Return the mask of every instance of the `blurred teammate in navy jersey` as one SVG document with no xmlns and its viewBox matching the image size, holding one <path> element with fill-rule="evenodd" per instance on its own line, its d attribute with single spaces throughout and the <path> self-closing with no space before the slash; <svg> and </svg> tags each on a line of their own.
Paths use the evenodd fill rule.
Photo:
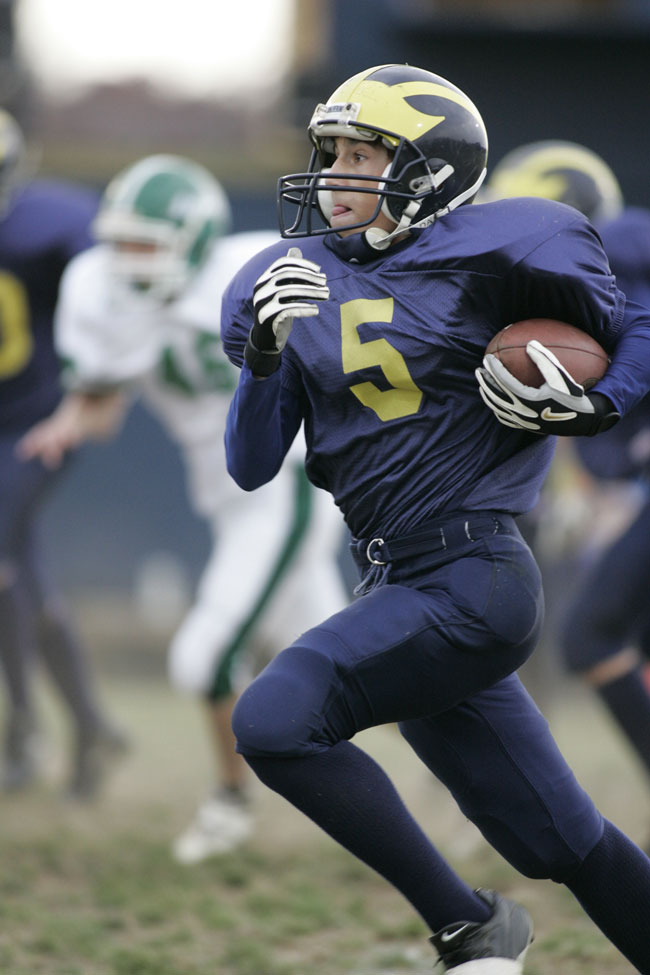
<svg viewBox="0 0 650 975">
<path fill-rule="evenodd" d="M 72 757 L 67 790 L 70 796 L 84 799 L 96 794 L 107 758 L 126 748 L 125 738 L 108 721 L 98 703 L 89 666 L 48 579 L 39 548 L 38 518 L 41 505 L 59 475 L 47 470 L 39 460 L 24 462 L 15 455 L 15 444 L 36 421 L 50 413 L 60 399 L 59 366 L 52 338 L 53 316 L 61 274 L 68 260 L 91 243 L 89 226 L 98 202 L 93 192 L 64 183 L 26 178 L 26 152 L 22 131 L 13 117 L 0 109 L 0 657 L 7 693 L 0 785 L 6 790 L 20 789 L 31 783 L 38 773 L 36 756 L 37 724 L 33 691 L 34 654 L 41 656 L 69 716 L 73 732 Z"/>
<path fill-rule="evenodd" d="M 527 910 L 494 891 L 474 891 L 455 873 L 408 812 L 384 771 L 350 739 L 362 729 L 394 721 L 419 758 L 449 788 L 463 812 L 503 856 L 523 874 L 565 883 L 595 923 L 639 971 L 650 974 L 650 859 L 597 810 L 566 764 L 543 718 L 515 673 L 535 647 L 544 614 L 539 571 L 514 519 L 534 506 L 554 453 L 555 435 L 595 435 L 610 427 L 650 390 L 650 314 L 624 302 L 595 231 L 578 210 L 545 200 L 524 199 L 469 206 L 485 176 L 487 137 L 477 106 L 451 82 L 411 65 L 384 65 L 355 74 L 316 109 L 308 127 L 313 150 L 308 171 L 283 177 L 278 186 L 283 241 L 261 252 L 235 276 L 223 298 L 223 346 L 242 371 L 227 420 L 226 449 L 230 473 L 249 491 L 273 477 L 304 419 L 307 443 L 306 469 L 312 482 L 331 491 L 348 524 L 361 577 L 358 601 L 304 634 L 274 659 L 240 697 L 232 719 L 240 751 L 260 778 L 396 887 L 425 920 L 444 970 L 464 975 L 520 974 L 533 929 Z M 539 342 L 527 350 L 546 378 L 539 390 L 523 386 L 484 348 L 497 331 L 512 321 L 534 317 L 567 319 L 597 338 L 613 358 L 605 377 L 587 394 Z"/>
<path fill-rule="evenodd" d="M 647 489 L 650 472 L 650 397 L 646 396 L 613 428 L 598 438 L 578 438 L 573 445 L 582 463 L 597 481 L 632 481 L 639 486 L 642 502 L 621 533 L 605 546 L 590 566 L 566 611 L 559 633 L 561 649 L 568 668 L 581 676 L 592 686 L 631 744 L 646 773 L 650 776 L 650 694 L 644 675 L 650 644 L 650 604 L 646 596 L 650 571 L 650 494 Z M 570 142 L 547 140 L 522 146 L 507 154 L 494 169 L 486 187 L 486 197 L 537 195 L 575 206 L 597 227 L 618 286 L 628 298 L 650 309 L 650 210 L 623 206 L 623 197 L 612 169 L 590 149 Z"/>
</svg>

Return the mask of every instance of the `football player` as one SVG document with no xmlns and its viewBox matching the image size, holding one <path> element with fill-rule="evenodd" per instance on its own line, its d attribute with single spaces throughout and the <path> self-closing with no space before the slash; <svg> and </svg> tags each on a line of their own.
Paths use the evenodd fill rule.
<svg viewBox="0 0 650 975">
<path fill-rule="evenodd" d="M 619 216 L 623 207 L 623 194 L 617 178 L 607 163 L 598 155 L 586 147 L 573 142 L 558 140 L 543 140 L 517 147 L 505 155 L 491 171 L 480 193 L 481 201 L 495 200 L 526 196 L 555 200 L 578 209 L 594 224 L 600 224 Z"/>
<path fill-rule="evenodd" d="M 650 470 L 650 397 L 646 397 L 614 427 L 599 438 L 577 439 L 573 446 L 582 463 L 597 481 L 633 482 L 639 488 L 640 502 L 621 534 L 608 542 L 588 570 L 568 608 L 559 636 L 564 658 L 570 671 L 580 674 L 599 696 L 627 738 L 646 772 L 650 775 L 650 693 L 643 673 L 650 648 L 650 609 L 645 586 L 650 575 L 650 496 L 647 489 Z M 598 229 L 617 283 L 628 299 L 650 308 L 650 210 L 625 206 L 617 179 L 606 162 L 586 147 L 563 141 L 544 141 L 519 147 L 506 155 L 492 171 L 485 194 L 492 198 L 521 195 L 540 196 L 574 206 L 586 215 Z"/>
<path fill-rule="evenodd" d="M 350 739 L 362 729 L 394 721 L 421 760 L 448 787 L 463 811 L 507 861 L 524 874 L 564 883 L 603 932 L 641 972 L 650 973 L 650 859 L 597 810 L 576 780 L 515 671 L 535 648 L 544 612 L 539 570 L 517 527 L 516 516 L 534 506 L 553 455 L 557 435 L 594 435 L 610 427 L 650 389 L 649 313 L 627 306 L 612 277 L 599 238 L 580 212 L 546 200 L 529 198 L 469 206 L 485 175 L 488 139 L 479 111 L 465 93 L 438 75 L 411 65 L 389 64 L 364 70 L 342 84 L 308 123 L 313 154 L 307 171 L 281 178 L 278 190 L 284 241 L 264 250 L 235 275 L 221 307 L 224 347 L 241 372 L 228 416 L 226 443 L 229 469 L 240 485 L 252 490 L 274 475 L 304 419 L 309 478 L 332 493 L 348 524 L 362 577 L 359 600 L 309 631 L 274 658 L 239 698 L 232 718 L 239 750 L 260 778 L 401 891 L 425 921 L 446 972 L 520 974 L 533 929 L 527 910 L 494 891 L 473 890 L 458 876 L 410 815 L 385 772 Z M 531 343 L 528 352 L 546 376 L 541 389 L 523 386 L 484 350 L 504 324 L 532 317 L 551 317 L 577 324 L 606 347 L 613 359 L 603 379 L 587 393 L 542 345 Z"/>
<path fill-rule="evenodd" d="M 177 860 L 190 864 L 235 848 L 249 836 L 253 827 L 245 762 L 235 751 L 230 719 L 234 699 L 253 669 L 252 651 L 274 652 L 320 618 L 348 603 L 337 560 L 343 537 L 343 520 L 326 493 L 312 488 L 304 473 L 304 449 L 298 446 L 272 482 L 252 494 L 243 492 L 226 473 L 224 444 L 225 417 L 238 374 L 222 352 L 219 330 L 220 295 L 232 275 L 250 256 L 279 237 L 271 231 L 230 234 L 230 206 L 222 186 L 207 169 L 191 160 L 173 155 L 154 155 L 138 160 L 116 176 L 105 190 L 94 227 L 99 243 L 72 262 L 64 274 L 56 320 L 56 345 L 67 366 L 64 376 L 68 394 L 53 415 L 30 432 L 21 444 L 22 453 L 56 466 L 65 453 L 87 439 L 115 434 L 133 397 L 139 395 L 177 443 L 184 457 L 189 495 L 195 509 L 209 524 L 214 544 L 199 585 L 196 601 L 174 636 L 168 655 L 171 682 L 205 704 L 215 758 L 217 784 L 199 807 L 189 827 L 173 842 Z"/>
<path fill-rule="evenodd" d="M 64 182 L 30 177 L 27 149 L 21 128 L 10 114 L 0 109 L 0 646 L 0 656 L 7 692 L 7 700 L 0 785 L 5 790 L 18 790 L 31 784 L 39 773 L 37 719 L 32 684 L 34 648 L 43 660 L 70 719 L 74 736 L 71 767 L 66 788 L 69 795 L 83 800 L 96 794 L 108 760 L 126 749 L 126 737 L 108 720 L 98 700 L 88 662 L 44 567 L 38 520 L 42 505 L 60 476 L 36 458 L 25 464 L 15 456 L 15 446 L 30 426 L 50 413 L 60 401 L 59 365 L 53 342 L 53 316 L 61 274 L 69 260 L 92 243 L 90 225 L 97 208 L 97 196 L 89 190 Z"/>
</svg>

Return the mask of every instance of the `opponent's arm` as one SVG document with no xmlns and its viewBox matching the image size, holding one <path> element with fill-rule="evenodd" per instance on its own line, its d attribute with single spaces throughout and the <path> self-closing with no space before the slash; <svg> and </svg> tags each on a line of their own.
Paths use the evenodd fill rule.
<svg viewBox="0 0 650 975">
<path fill-rule="evenodd" d="M 105 440 L 115 435 L 121 426 L 129 404 L 129 398 L 124 390 L 115 389 L 99 392 L 71 392 L 66 395 L 58 407 L 50 416 L 36 424 L 19 440 L 15 448 L 17 456 L 24 461 L 39 458 L 46 468 L 54 469 L 59 467 L 67 453 L 89 440 Z"/>
<path fill-rule="evenodd" d="M 600 393 L 588 393 L 567 371 L 552 352 L 534 339 L 526 345 L 526 351 L 544 377 L 544 383 L 538 388 L 524 385 L 512 375 L 495 355 L 487 353 L 481 366 L 475 372 L 482 398 L 501 423 L 507 426 L 535 433 L 571 436 L 592 436 L 610 428 L 620 419 L 620 415 L 606 396 Z"/>
</svg>

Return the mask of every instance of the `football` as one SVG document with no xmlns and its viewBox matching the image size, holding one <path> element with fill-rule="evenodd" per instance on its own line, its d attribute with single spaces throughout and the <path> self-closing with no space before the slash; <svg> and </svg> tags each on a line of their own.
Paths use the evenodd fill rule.
<svg viewBox="0 0 650 975">
<path fill-rule="evenodd" d="M 527 386 L 538 388 L 544 381 L 541 373 L 526 351 L 526 345 L 531 339 L 536 339 L 553 353 L 574 379 L 587 389 L 594 385 L 604 374 L 609 364 L 608 355 L 597 341 L 585 332 L 572 325 L 552 319 L 538 318 L 515 322 L 500 331 L 492 338 L 485 351 L 494 354 L 515 378 Z"/>
</svg>

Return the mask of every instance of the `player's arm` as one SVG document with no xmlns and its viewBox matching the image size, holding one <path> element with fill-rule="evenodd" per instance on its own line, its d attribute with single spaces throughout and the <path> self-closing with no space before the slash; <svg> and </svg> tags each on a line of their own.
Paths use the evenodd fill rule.
<svg viewBox="0 0 650 975">
<path fill-rule="evenodd" d="M 302 410 L 299 395 L 293 390 L 280 369 L 283 351 L 292 328 L 294 319 L 318 315 L 318 302 L 330 298 L 325 275 L 317 264 L 302 258 L 299 248 L 290 248 L 287 254 L 275 260 L 256 280 L 252 295 L 253 322 L 246 340 L 239 382 L 228 412 L 225 440 L 228 471 L 239 486 L 246 490 L 252 490 L 271 480 L 277 473 L 302 423 Z M 227 335 L 232 325 L 222 308 L 222 333 Z M 232 361 L 238 361 L 232 350 L 229 354 Z"/>
<path fill-rule="evenodd" d="M 537 340 L 527 342 L 526 351 L 545 379 L 539 388 L 527 386 L 514 377 L 495 354 L 487 354 L 476 372 L 481 397 L 502 424 L 534 433 L 573 436 L 591 436 L 609 429 L 621 418 L 606 395 L 598 392 L 587 393 L 581 384 L 574 379 L 553 353 Z"/>
<path fill-rule="evenodd" d="M 282 385 L 280 373 L 276 372 L 263 381 L 255 377 L 248 366 L 244 365 L 241 372 L 239 382 L 228 411 L 225 436 L 227 469 L 237 484 L 244 490 L 251 491 L 273 479 L 278 472 L 300 428 L 302 420 L 302 414 L 298 398 Z"/>
<path fill-rule="evenodd" d="M 77 448 L 83 443 L 92 440 L 105 440 L 115 435 L 120 429 L 129 404 L 128 394 L 119 388 L 96 392 L 86 392 L 76 391 L 66 394 L 59 406 L 50 416 L 33 426 L 16 445 L 17 456 L 24 460 L 39 458 L 46 467 L 53 469 L 59 467 L 68 452 Z"/>
<path fill-rule="evenodd" d="M 573 436 L 590 436 L 607 430 L 650 390 L 650 315 L 647 310 L 628 301 L 617 288 L 599 238 L 593 228 L 577 213 L 559 233 L 554 233 L 516 264 L 508 276 L 507 290 L 514 314 L 505 316 L 510 321 L 542 314 L 563 321 L 589 324 L 589 331 L 610 354 L 610 366 L 593 389 L 585 390 L 560 363 L 551 351 L 536 341 L 527 343 L 527 352 L 545 379 L 539 390 L 520 383 L 494 355 L 486 355 L 476 374 L 481 395 L 502 424 L 534 433 Z"/>
</svg>

